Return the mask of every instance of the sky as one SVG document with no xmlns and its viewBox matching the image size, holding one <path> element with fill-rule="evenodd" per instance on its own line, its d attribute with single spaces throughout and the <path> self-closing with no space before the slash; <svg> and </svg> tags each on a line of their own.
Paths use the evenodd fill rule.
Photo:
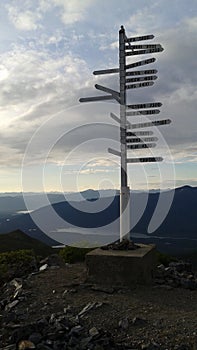
<svg viewBox="0 0 197 350">
<path fill-rule="evenodd" d="M 124 25 L 127 37 L 150 34 L 154 34 L 155 39 L 138 43 L 141 44 L 162 44 L 164 52 L 128 58 L 129 63 L 152 57 L 156 57 L 156 62 L 141 68 L 158 70 L 158 78 L 152 87 L 128 90 L 127 95 L 127 103 L 163 102 L 159 116 L 149 118 L 150 120 L 171 118 L 172 124 L 152 129 L 158 138 L 157 148 L 146 151 L 129 151 L 129 157 L 150 156 L 162 156 L 165 160 L 159 164 L 128 165 L 128 181 L 132 189 L 170 188 L 185 185 L 197 186 L 197 117 L 196 113 L 197 109 L 197 4 L 196 0 L 160 0 L 156 1 L 112 0 L 9 0 L 0 2 L 0 162 L 0 192 L 26 191 L 79 191 L 91 188 L 95 189 L 120 188 L 120 158 L 107 152 L 108 147 L 119 149 L 119 126 L 110 116 L 110 111 L 119 116 L 119 105 L 115 101 L 80 104 L 79 97 L 96 96 L 104 94 L 95 89 L 94 85 L 99 84 L 118 90 L 118 75 L 95 76 L 91 73 L 95 70 L 118 67 L 118 33 L 120 26 Z M 140 116 L 128 119 L 133 122 L 140 121 Z"/>
</svg>

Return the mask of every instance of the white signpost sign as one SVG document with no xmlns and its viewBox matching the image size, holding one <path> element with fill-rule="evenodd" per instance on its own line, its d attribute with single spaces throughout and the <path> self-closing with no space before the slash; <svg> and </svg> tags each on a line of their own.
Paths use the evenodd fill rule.
<svg viewBox="0 0 197 350">
<path fill-rule="evenodd" d="M 138 111 L 126 112 L 126 116 L 130 116 L 141 115 L 148 115 L 159 114 L 160 112 L 160 110 L 156 109 L 154 110 L 146 110 Z"/>
<path fill-rule="evenodd" d="M 154 39 L 154 35 L 149 35 L 133 37 L 128 38 L 125 33 L 125 29 L 122 25 L 119 34 L 119 67 L 102 70 L 93 71 L 93 75 L 101 75 L 118 73 L 119 77 L 119 92 L 96 83 L 95 88 L 108 94 L 103 96 L 87 97 L 81 98 L 79 102 L 84 102 L 103 101 L 113 99 L 119 103 L 120 107 L 120 118 L 111 112 L 110 116 L 120 125 L 120 150 L 115 150 L 109 147 L 108 152 L 116 156 L 120 156 L 121 176 L 120 205 L 120 242 L 125 238 L 130 240 L 130 190 L 128 185 L 127 172 L 127 164 L 134 163 L 161 162 L 164 158 L 160 157 L 127 158 L 127 151 L 156 147 L 157 137 L 142 137 L 152 135 L 154 131 L 132 131 L 136 129 L 164 125 L 171 123 L 170 119 L 159 120 L 150 122 L 142 122 L 133 124 L 127 120 L 127 116 L 146 115 L 154 115 L 160 112 L 156 107 L 160 107 L 163 103 L 159 102 L 139 103 L 127 105 L 127 90 L 153 86 L 154 82 L 157 78 L 154 74 L 158 73 L 156 69 L 138 70 L 133 70 L 134 68 L 154 63 L 156 59 L 152 57 L 139 61 L 127 64 L 126 60 L 127 56 L 131 56 L 161 52 L 164 50 L 160 44 L 144 44 L 140 45 L 130 44 L 139 41 L 150 40 Z M 141 111 L 129 111 L 138 109 Z M 126 78 L 133 76 L 135 78 Z"/>
</svg>

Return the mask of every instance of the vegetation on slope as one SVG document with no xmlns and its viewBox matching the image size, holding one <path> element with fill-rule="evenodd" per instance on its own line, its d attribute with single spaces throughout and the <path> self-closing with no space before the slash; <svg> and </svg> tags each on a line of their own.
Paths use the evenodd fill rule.
<svg viewBox="0 0 197 350">
<path fill-rule="evenodd" d="M 29 249 L 34 251 L 36 255 L 42 256 L 44 257 L 53 253 L 54 253 L 54 250 L 50 247 L 41 242 L 36 239 L 30 237 L 26 234 L 19 230 L 13 232 L 4 234 L 0 234 L 0 253 L 19 250 Z"/>
</svg>

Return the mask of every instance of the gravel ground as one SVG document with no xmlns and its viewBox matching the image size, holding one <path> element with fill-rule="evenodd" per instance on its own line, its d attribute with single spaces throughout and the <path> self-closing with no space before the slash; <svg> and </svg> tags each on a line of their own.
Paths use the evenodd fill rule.
<svg viewBox="0 0 197 350">
<path fill-rule="evenodd" d="M 84 263 L 68 265 L 66 267 L 46 270 L 27 279 L 23 289 L 28 293 L 26 299 L 17 305 L 17 312 L 26 315 L 28 320 L 35 321 L 41 317 L 68 310 L 75 315 L 79 313 L 88 303 L 97 303 L 98 307 L 94 307 L 85 314 L 81 319 L 85 327 L 109 330 L 113 335 L 116 342 L 122 342 L 136 348 L 149 349 L 148 344 L 155 344 L 155 348 L 176 349 L 188 349 L 197 350 L 197 291 L 193 291 L 180 288 L 167 288 L 156 286 L 137 286 L 131 290 L 125 289 L 114 290 L 109 288 L 105 290 L 93 290 L 92 285 L 85 283 L 86 277 L 86 268 Z"/>
</svg>

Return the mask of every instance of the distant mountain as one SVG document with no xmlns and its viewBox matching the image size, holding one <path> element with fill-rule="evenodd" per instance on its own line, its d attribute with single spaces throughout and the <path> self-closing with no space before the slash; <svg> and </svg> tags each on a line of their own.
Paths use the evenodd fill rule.
<svg viewBox="0 0 197 350">
<path fill-rule="evenodd" d="M 27 235 L 21 231 L 19 230 L 18 230 L 13 232 L 5 234 L 1 234 L 0 237 L 0 253 L 10 251 L 12 251 L 24 249 L 32 249 L 37 255 L 44 256 L 54 253 L 53 249 L 38 240 L 32 238 Z"/>
<path fill-rule="evenodd" d="M 46 205 L 46 198 L 50 204 L 66 201 L 73 201 L 96 200 L 101 197 L 109 197 L 114 195 L 114 193 L 120 193 L 115 190 L 105 190 L 97 191 L 89 189 L 81 192 L 65 193 L 24 193 L 24 195 L 21 193 L 0 193 L 0 217 L 9 217 L 18 213 L 27 211 L 26 203 L 28 203 L 28 210 L 36 210 Z"/>
<path fill-rule="evenodd" d="M 163 222 L 157 230 L 153 234 L 158 236 L 173 237 L 197 238 L 197 219 L 196 215 L 197 201 L 197 187 L 183 186 L 175 190 L 173 201 L 168 214 Z M 145 211 L 142 217 L 134 228 L 133 230 L 136 232 L 146 232 L 149 223 L 154 211 L 156 205 L 159 198 L 159 193 L 151 193 L 149 197 L 147 206 Z M 160 194 L 165 199 L 166 193 L 164 192 Z"/>
<path fill-rule="evenodd" d="M 7 221 L 1 219 L 0 229 L 0 233 L 4 233 L 19 229 L 31 236 L 44 242 L 49 245 L 57 245 L 56 240 L 61 242 L 62 235 L 66 233 L 69 243 L 74 236 L 76 241 L 82 240 L 88 241 L 92 238 L 93 241 L 98 241 L 98 236 L 101 241 L 105 242 L 109 239 L 117 239 L 119 232 L 119 194 L 112 198 L 104 197 L 96 198 L 98 194 L 90 190 L 85 193 L 87 200 L 76 202 L 61 201 L 61 202 L 52 204 L 52 208 L 59 215 L 56 215 L 64 220 L 60 222 L 52 217 L 49 206 L 43 207 L 30 214 L 25 214 L 12 217 Z M 192 240 L 192 245 L 188 248 L 197 248 L 197 219 L 196 215 L 197 201 L 197 187 L 184 186 L 176 189 L 174 194 L 174 198 L 168 214 L 162 224 L 152 234 L 148 236 L 152 242 L 156 240 L 164 245 L 169 246 L 169 239 L 178 241 L 180 239 Z M 152 192 L 148 194 L 144 192 L 141 193 L 135 192 L 131 194 L 131 219 L 137 222 L 135 226 L 132 230 L 133 233 L 147 234 L 147 229 L 152 216 L 159 199 L 161 197 L 165 203 L 166 195 L 166 191 L 159 193 Z M 32 218 L 42 218 L 44 230 L 36 226 Z M 140 219 L 139 213 L 141 209 L 145 211 Z M 50 233 L 50 238 L 42 232 Z M 180 247 L 184 248 L 182 242 Z M 91 201 L 92 194 L 94 200 Z M 136 220 L 139 215 L 139 221 Z M 161 240 L 163 236 L 165 240 Z"/>
</svg>

